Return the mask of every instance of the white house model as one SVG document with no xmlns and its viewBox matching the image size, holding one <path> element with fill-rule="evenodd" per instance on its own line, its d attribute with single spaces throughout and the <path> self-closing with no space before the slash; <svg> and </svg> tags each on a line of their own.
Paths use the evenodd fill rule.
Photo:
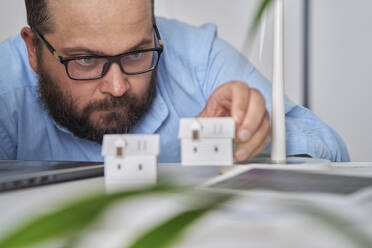
<svg viewBox="0 0 372 248">
<path fill-rule="evenodd" d="M 105 172 L 105 181 L 106 185 L 137 186 L 156 184 L 157 180 L 157 158 L 160 151 L 160 139 L 159 135 L 138 135 L 126 134 L 124 135 L 105 135 L 103 140 L 102 153 L 105 159 L 104 174 Z"/>
<path fill-rule="evenodd" d="M 181 160 L 183 165 L 233 165 L 233 140 L 235 136 L 235 124 L 233 118 L 186 118 L 180 120 L 179 133 L 179 138 L 181 141 Z"/>
</svg>

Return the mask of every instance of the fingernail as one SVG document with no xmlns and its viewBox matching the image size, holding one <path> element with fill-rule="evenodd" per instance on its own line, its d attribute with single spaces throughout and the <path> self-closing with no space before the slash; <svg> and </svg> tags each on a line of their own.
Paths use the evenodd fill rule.
<svg viewBox="0 0 372 248">
<path fill-rule="evenodd" d="M 244 117 L 244 112 L 240 110 L 237 110 L 235 114 L 234 118 L 237 123 L 241 123 L 243 121 Z"/>
<path fill-rule="evenodd" d="M 235 155 L 236 159 L 240 161 L 242 161 L 246 159 L 246 151 L 242 149 L 241 149 L 237 151 Z"/>
<path fill-rule="evenodd" d="M 246 142 L 250 140 L 252 136 L 252 134 L 247 130 L 241 130 L 239 133 L 239 138 L 242 142 Z"/>
</svg>

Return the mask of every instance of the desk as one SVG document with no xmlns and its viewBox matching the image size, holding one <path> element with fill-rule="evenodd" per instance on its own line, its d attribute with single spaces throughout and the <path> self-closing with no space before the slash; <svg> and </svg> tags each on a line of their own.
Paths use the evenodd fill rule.
<svg viewBox="0 0 372 248">
<path fill-rule="evenodd" d="M 292 207 L 291 203 L 300 201 L 322 207 L 341 217 L 345 226 L 356 227 L 360 232 L 372 237 L 372 190 L 367 190 L 346 196 L 317 194 L 298 195 L 265 191 L 253 191 L 226 204 L 222 208 L 207 215 L 190 230 L 183 241 L 175 247 L 328 247 L 358 247 L 356 242 L 346 236 L 340 231 L 333 228 L 324 222 Z M 183 206 L 184 202 L 179 195 L 170 195 L 165 197 L 158 197 L 152 196 L 133 200 L 116 206 L 104 217 L 104 221 L 93 228 L 91 236 L 82 242 L 82 247 L 123 247 L 119 245 L 129 243 L 144 230 L 170 216 Z M 75 199 L 85 195 L 104 191 L 104 178 L 94 178 L 0 194 L 0 237 L 8 229 L 32 215 L 53 209 L 59 203 Z M 181 176 L 173 178 L 177 180 L 182 179 L 181 183 L 196 184 L 217 176 L 216 168 L 201 168 L 198 173 L 193 168 L 184 168 Z M 348 164 L 333 164 L 332 173 L 353 174 L 372 176 L 372 163 L 352 163 Z M 180 167 L 168 165 L 161 168 L 171 174 L 177 171 Z"/>
</svg>

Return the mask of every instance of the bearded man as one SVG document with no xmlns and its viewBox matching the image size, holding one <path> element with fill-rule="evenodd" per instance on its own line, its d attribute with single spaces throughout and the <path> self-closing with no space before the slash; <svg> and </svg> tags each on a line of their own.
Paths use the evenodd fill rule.
<svg viewBox="0 0 372 248">
<path fill-rule="evenodd" d="M 29 27 L 22 28 L 21 34 L 2 43 L 0 49 L 0 159 L 99 161 L 103 160 L 100 154 L 102 139 L 105 134 L 120 133 L 158 133 L 161 137 L 162 151 L 159 158 L 161 162 L 177 162 L 180 158 L 179 142 L 177 136 L 179 119 L 185 117 L 208 117 L 231 116 L 236 121 L 237 144 L 234 154 L 236 161 L 243 161 L 269 150 L 271 101 L 271 85 L 241 54 L 217 37 L 214 24 L 194 27 L 172 20 L 154 17 L 154 2 L 150 0 L 25 0 Z M 325 158 L 334 161 L 348 161 L 349 157 L 342 139 L 311 112 L 286 100 L 287 156 L 305 154 L 312 157 Z"/>
</svg>

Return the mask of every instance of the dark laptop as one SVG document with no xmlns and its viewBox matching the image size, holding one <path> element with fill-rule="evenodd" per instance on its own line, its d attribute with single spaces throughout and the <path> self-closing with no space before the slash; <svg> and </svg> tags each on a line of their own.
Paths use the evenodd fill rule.
<svg viewBox="0 0 372 248">
<path fill-rule="evenodd" d="M 0 161 L 0 192 L 37 186 L 64 182 L 69 181 L 104 176 L 104 167 L 102 162 L 84 162 L 50 161 Z"/>
</svg>

